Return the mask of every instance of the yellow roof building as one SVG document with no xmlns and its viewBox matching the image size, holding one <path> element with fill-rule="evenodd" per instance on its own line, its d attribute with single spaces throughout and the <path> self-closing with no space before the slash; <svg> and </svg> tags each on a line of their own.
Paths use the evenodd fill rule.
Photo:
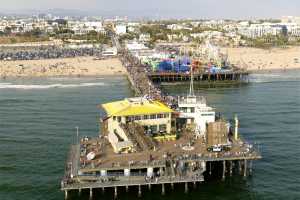
<svg viewBox="0 0 300 200">
<path fill-rule="evenodd" d="M 115 116 L 124 116 L 143 115 L 148 115 L 160 113 L 170 113 L 174 111 L 171 109 L 166 105 L 159 101 L 154 101 L 146 99 L 142 97 L 138 97 L 136 98 L 129 98 L 119 101 L 112 102 L 110 103 L 102 104 L 102 106 L 106 112 L 108 117 Z"/>
</svg>

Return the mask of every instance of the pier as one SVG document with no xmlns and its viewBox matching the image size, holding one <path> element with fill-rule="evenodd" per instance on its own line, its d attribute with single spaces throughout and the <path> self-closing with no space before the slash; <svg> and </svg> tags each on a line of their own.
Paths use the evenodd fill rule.
<svg viewBox="0 0 300 200">
<path fill-rule="evenodd" d="M 160 87 L 161 84 L 176 83 L 187 83 L 191 81 L 190 73 L 170 72 L 153 72 L 149 66 L 143 64 L 126 49 L 120 49 L 119 52 L 122 52 L 120 56 L 120 60 L 127 70 L 127 78 L 132 88 L 135 92 L 137 96 L 141 95 L 160 100 L 171 106 L 174 102 L 174 98 L 165 94 Z M 215 73 L 211 73 L 202 70 L 195 72 L 193 76 L 193 80 L 196 85 L 207 84 L 232 84 L 249 83 L 249 72 L 235 67 L 231 70 Z"/>
<path fill-rule="evenodd" d="M 120 59 L 127 70 L 127 76 L 132 88 L 138 96 L 145 96 L 141 98 L 131 99 L 101 105 L 108 113 L 102 121 L 102 131 L 98 138 L 83 138 L 71 146 L 66 165 L 64 178 L 61 182 L 61 188 L 65 193 L 66 200 L 70 191 L 77 191 L 79 195 L 82 190 L 88 190 L 91 200 L 93 196 L 93 190 L 101 189 L 104 193 L 107 188 L 112 188 L 116 199 L 118 195 L 118 189 L 125 188 L 127 192 L 130 187 L 138 188 L 137 195 L 141 197 L 143 188 L 151 189 L 152 185 L 160 185 L 162 196 L 167 193 L 165 186 L 170 184 L 172 189 L 175 184 L 184 184 L 185 192 L 189 192 L 189 183 L 196 184 L 205 181 L 205 176 L 215 176 L 212 167 L 222 172 L 221 181 L 235 173 L 246 177 L 252 173 L 252 162 L 262 158 L 259 151 L 259 147 L 245 143 L 238 133 L 238 119 L 235 117 L 235 129 L 224 135 L 225 122 L 221 119 L 207 126 L 212 128 L 215 132 L 213 137 L 206 137 L 202 134 L 196 134 L 198 130 L 193 126 L 187 125 L 182 128 L 182 122 L 178 117 L 179 113 L 178 108 L 179 100 L 172 96 L 166 96 L 159 86 L 160 82 L 191 81 L 191 87 L 194 81 L 220 81 L 225 80 L 238 81 L 244 79 L 248 74 L 244 72 L 225 73 L 214 75 L 203 72 L 194 76 L 187 74 L 160 74 L 151 72 L 147 66 L 142 64 L 129 52 L 124 49 L 119 49 Z M 208 140 L 214 141 L 216 137 L 231 141 L 230 147 L 219 151 L 210 150 L 211 145 Z M 142 120 L 153 123 L 164 121 L 170 125 L 159 125 L 159 130 L 149 137 L 148 128 L 141 124 Z M 189 98 L 194 98 L 197 103 L 205 104 L 201 99 L 194 97 L 192 86 Z M 156 110 L 162 110 L 153 115 L 152 109 L 146 109 L 147 105 Z M 132 108 L 141 114 L 138 114 L 123 110 Z M 180 99 L 183 105 L 189 103 L 189 99 Z M 205 105 L 205 112 L 211 109 Z M 146 107 L 142 113 L 140 107 Z M 113 38 L 116 44 L 118 39 Z M 167 127 L 173 124 L 172 129 Z M 163 106 L 158 102 L 164 102 Z"/>
<path fill-rule="evenodd" d="M 206 72 L 202 72 L 194 73 L 194 82 L 199 82 L 201 85 L 201 82 L 210 82 L 210 83 L 226 81 L 229 82 L 247 82 L 249 73 L 245 71 L 238 70 L 236 71 L 222 72 L 218 73 L 214 73 L 214 74 Z M 167 72 L 169 73 L 163 72 L 150 72 L 152 73 L 148 73 L 148 77 L 155 83 L 170 82 L 190 82 L 191 77 L 189 73 L 183 73 Z"/>
<path fill-rule="evenodd" d="M 186 150 L 180 146 L 188 143 L 189 139 L 188 137 L 190 133 L 186 132 L 179 140 L 160 143 L 159 142 L 155 150 L 142 150 L 136 153 L 126 154 L 114 154 L 109 143 L 104 144 L 105 142 L 104 138 L 92 139 L 88 141 L 81 141 L 81 143 L 72 145 L 68 157 L 68 164 L 66 169 L 65 176 L 61 184 L 61 189 L 64 190 L 67 198 L 68 192 L 75 191 L 79 193 L 83 190 L 89 190 L 91 199 L 92 197 L 93 189 L 100 189 L 104 191 L 107 188 L 113 188 L 117 197 L 117 190 L 123 187 L 127 192 L 130 187 L 138 187 L 138 195 L 141 195 L 142 187 L 151 189 L 151 185 L 160 185 L 162 189 L 162 195 L 166 194 L 165 187 L 166 183 L 174 187 L 174 184 L 185 184 L 185 189 L 188 193 L 188 183 L 196 184 L 204 181 L 203 173 L 206 171 L 210 176 L 214 175 L 211 170 L 213 165 L 216 165 L 222 173 L 220 179 L 224 180 L 228 176 L 232 176 L 234 171 L 238 175 L 246 177 L 252 173 L 252 164 L 253 160 L 262 159 L 258 149 L 254 147 L 249 148 L 246 144 L 241 145 L 241 140 L 235 141 L 231 151 L 215 153 L 207 152 L 202 140 L 196 140 L 194 146 L 195 148 L 191 150 Z M 79 156 L 83 152 L 88 152 L 92 149 L 101 149 L 96 159 L 91 162 L 79 162 Z"/>
</svg>

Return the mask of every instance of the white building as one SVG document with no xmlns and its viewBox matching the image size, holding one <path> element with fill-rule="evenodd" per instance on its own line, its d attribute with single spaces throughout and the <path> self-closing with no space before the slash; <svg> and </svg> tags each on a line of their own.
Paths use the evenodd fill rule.
<svg viewBox="0 0 300 200">
<path fill-rule="evenodd" d="M 201 33 L 193 33 L 192 32 L 191 37 L 196 38 L 219 38 L 223 36 L 223 33 L 218 31 L 205 31 Z"/>
<path fill-rule="evenodd" d="M 171 119 L 173 111 L 166 105 L 158 101 L 154 100 L 150 100 L 143 97 L 137 97 L 135 98 L 129 98 L 119 101 L 112 102 L 108 103 L 102 105 L 107 114 L 104 120 L 104 123 L 107 124 L 108 139 L 113 148 L 116 153 L 123 152 L 127 153 L 132 151 L 133 147 L 133 142 L 130 138 L 130 134 L 123 127 L 129 124 L 134 123 L 138 124 L 139 126 L 143 128 L 143 133 L 136 132 L 135 135 L 141 134 L 144 135 L 150 134 L 153 138 L 157 140 L 161 140 L 163 135 L 170 138 L 176 139 L 176 135 L 171 130 Z"/>
<path fill-rule="evenodd" d="M 139 37 L 139 41 L 142 42 L 149 42 L 151 38 L 150 34 L 141 34 Z"/>
<path fill-rule="evenodd" d="M 128 33 L 127 32 L 127 26 L 123 24 L 118 24 L 117 26 L 116 24 L 115 31 L 117 35 L 120 35 Z"/>
<path fill-rule="evenodd" d="M 194 95 L 193 82 L 193 75 L 191 78 L 190 89 L 190 94 L 184 97 L 178 97 L 178 104 L 179 118 L 187 119 L 186 120 L 186 124 L 195 125 L 195 131 L 196 137 L 205 137 L 207 124 L 211 122 L 215 122 L 215 113 L 214 109 L 208 106 L 207 106 L 205 98 L 201 96 L 198 96 Z"/>
<path fill-rule="evenodd" d="M 102 56 L 116 56 L 117 54 L 117 48 L 115 47 L 110 47 L 112 48 L 107 48 L 102 52 Z"/>
<path fill-rule="evenodd" d="M 126 44 L 126 48 L 130 51 L 134 51 L 145 50 L 150 49 L 144 45 L 144 44 L 136 42 L 138 41 L 133 41 L 131 42 Z"/>
<path fill-rule="evenodd" d="M 134 22 L 129 22 L 127 25 L 127 30 L 130 32 L 134 32 L 138 31 L 139 26 L 140 28 L 140 23 Z"/>
<path fill-rule="evenodd" d="M 287 31 L 289 35 L 289 36 L 296 37 L 300 37 L 300 24 L 294 23 L 286 23 L 285 26 L 287 27 Z"/>
<path fill-rule="evenodd" d="M 176 30 L 192 30 L 192 28 L 187 26 L 183 24 L 169 24 L 171 25 L 167 25 L 167 29 Z"/>
<path fill-rule="evenodd" d="M 89 21 L 85 22 L 75 21 L 70 21 L 68 22 L 68 26 L 73 32 L 74 30 L 74 34 L 78 35 L 82 35 L 86 34 L 91 31 L 96 31 L 98 33 L 105 33 L 105 31 L 101 21 Z"/>
<path fill-rule="evenodd" d="M 275 36 L 279 34 L 283 33 L 283 26 L 279 24 L 265 23 L 261 23 L 263 24 L 252 24 L 249 26 L 248 27 L 244 26 L 239 26 L 238 29 L 239 34 L 246 36 L 250 38 L 254 38 L 261 37 L 267 35 L 271 35 Z"/>
</svg>

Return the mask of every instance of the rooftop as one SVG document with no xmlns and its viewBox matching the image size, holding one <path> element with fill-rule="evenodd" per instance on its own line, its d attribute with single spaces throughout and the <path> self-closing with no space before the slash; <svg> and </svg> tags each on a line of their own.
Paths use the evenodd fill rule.
<svg viewBox="0 0 300 200">
<path fill-rule="evenodd" d="M 108 117 L 113 116 L 123 116 L 142 115 L 147 114 L 166 113 L 170 113 L 174 111 L 171 109 L 166 105 L 161 102 L 156 100 L 154 101 L 142 97 L 138 97 L 136 98 L 129 98 L 119 101 L 112 102 L 110 103 L 102 104 L 102 106 L 106 112 Z"/>
</svg>

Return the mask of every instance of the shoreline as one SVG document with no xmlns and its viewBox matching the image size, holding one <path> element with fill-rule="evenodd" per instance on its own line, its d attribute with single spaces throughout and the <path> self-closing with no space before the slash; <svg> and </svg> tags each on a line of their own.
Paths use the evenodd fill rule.
<svg viewBox="0 0 300 200">
<path fill-rule="evenodd" d="M 119 74 L 104 74 L 86 75 L 64 75 L 50 76 L 44 75 L 46 76 L 26 76 L 28 75 L 20 76 L 4 76 L 6 77 L 0 76 L 0 80 L 7 80 L 16 79 L 14 80 L 20 79 L 18 80 L 27 79 L 33 79 L 38 78 L 42 79 L 53 78 L 68 78 L 72 79 L 79 78 L 97 78 L 101 78 L 106 77 L 104 78 L 113 77 L 126 77 L 126 74 L 121 73 Z"/>
<path fill-rule="evenodd" d="M 0 80 L 22 80 L 39 79 L 56 79 L 54 78 L 61 79 L 75 79 L 80 78 L 84 79 L 101 78 L 118 77 L 126 77 L 126 74 L 106 74 L 102 75 L 67 75 L 49 76 L 12 76 L 0 77 Z"/>
<path fill-rule="evenodd" d="M 88 78 L 101 78 L 106 77 L 104 78 L 113 77 L 127 77 L 127 73 L 125 72 L 124 73 L 120 73 L 100 74 L 94 74 L 85 75 L 87 74 L 68 75 L 53 75 L 33 76 L 24 75 L 18 76 L 6 76 L 4 77 L 0 75 L 0 80 L 24 80 L 40 78 L 40 79 L 55 78 L 71 78 L 69 79 L 76 78 L 83 78 L 81 79 Z M 249 70 L 249 75 L 254 74 L 258 74 L 277 73 L 281 73 L 295 71 L 299 71 L 300 69 L 300 68 L 285 69 L 281 69 L 273 68 L 275 69 L 256 70 Z"/>
<path fill-rule="evenodd" d="M 264 69 L 258 70 L 252 69 L 254 70 L 248 70 L 250 74 L 259 74 L 274 73 L 281 73 L 294 71 L 298 71 L 300 70 L 300 66 L 299 68 L 295 68 L 283 69 L 274 68 L 270 69 Z"/>
</svg>

